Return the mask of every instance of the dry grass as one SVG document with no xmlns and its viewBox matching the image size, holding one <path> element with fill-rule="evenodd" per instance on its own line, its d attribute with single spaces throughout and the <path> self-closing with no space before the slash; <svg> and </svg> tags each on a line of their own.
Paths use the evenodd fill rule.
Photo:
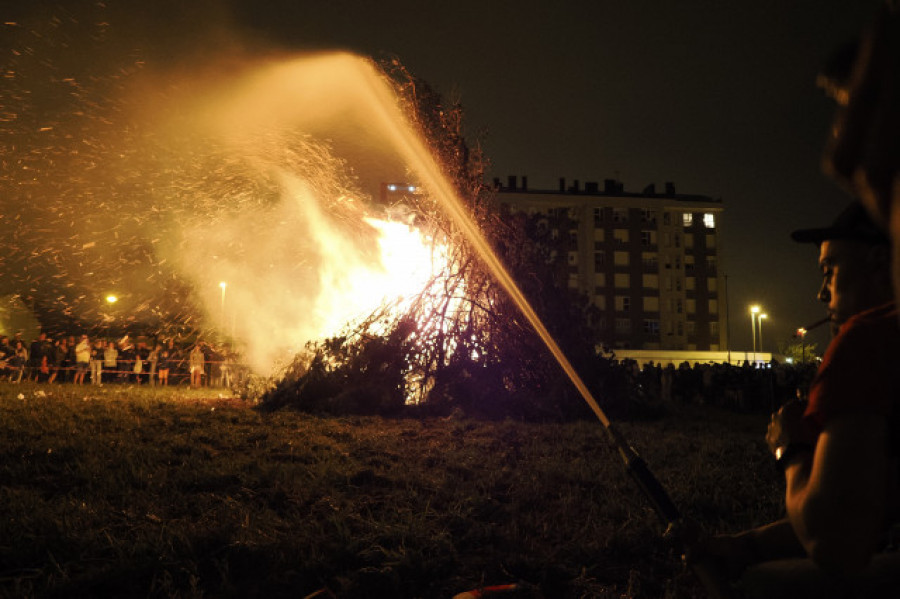
<svg viewBox="0 0 900 599">
<path fill-rule="evenodd" d="M 657 520 L 626 474 L 597 422 L 546 425 L 449 419 L 316 418 L 291 412 L 262 413 L 241 402 L 194 392 L 120 388 L 8 386 L 0 388 L 0 588 L 2 596 L 299 597 L 446 597 L 481 584 L 524 581 L 544 597 L 691 597 L 698 591 L 661 538 Z M 685 513 L 712 531 L 735 530 L 779 515 L 780 482 L 763 448 L 763 418 L 693 408 L 655 422 L 620 425 Z"/>
</svg>

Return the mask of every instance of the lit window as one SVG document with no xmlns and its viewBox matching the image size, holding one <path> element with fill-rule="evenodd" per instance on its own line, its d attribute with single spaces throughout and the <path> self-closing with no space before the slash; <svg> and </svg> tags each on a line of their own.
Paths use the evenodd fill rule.
<svg viewBox="0 0 900 599">
<path fill-rule="evenodd" d="M 704 226 L 711 229 L 715 227 L 715 219 L 714 214 L 710 213 L 705 213 L 703 217 Z"/>
<path fill-rule="evenodd" d="M 614 264 L 617 266 L 627 266 L 630 264 L 629 253 L 624 251 L 614 251 Z"/>
<path fill-rule="evenodd" d="M 595 273 L 595 283 L 598 287 L 599 288 L 605 287 L 606 284 L 605 273 Z"/>
<path fill-rule="evenodd" d="M 658 274 L 643 274 L 642 279 L 643 287 L 651 289 L 659 289 L 659 278 Z"/>
<path fill-rule="evenodd" d="M 693 248 L 694 246 L 694 236 L 691 234 L 685 234 L 684 237 L 684 247 L 687 248 Z"/>
<path fill-rule="evenodd" d="M 707 234 L 706 237 L 706 247 L 711 249 L 716 247 L 716 235 L 714 234 Z"/>
<path fill-rule="evenodd" d="M 685 302 L 686 311 L 688 314 L 692 314 L 696 313 L 696 299 L 686 299 Z"/>
<path fill-rule="evenodd" d="M 718 314 L 718 300 L 716 299 L 709 299 L 708 302 L 709 313 L 712 314 Z"/>
<path fill-rule="evenodd" d="M 605 295 L 598 294 L 593 297 L 593 302 L 596 307 L 601 310 L 606 310 L 606 299 Z"/>
<path fill-rule="evenodd" d="M 688 227 L 690 227 L 693 223 L 693 214 L 691 213 L 683 213 L 683 226 Z"/>
<path fill-rule="evenodd" d="M 577 289 L 579 286 L 579 278 L 577 272 L 569 274 L 568 283 L 568 287 L 571 289 Z"/>
<path fill-rule="evenodd" d="M 616 273 L 614 276 L 614 284 L 616 288 L 630 288 L 630 275 L 626 273 Z"/>
<path fill-rule="evenodd" d="M 685 277 L 685 283 L 684 287 L 686 291 L 691 291 L 695 290 L 695 277 Z"/>
<path fill-rule="evenodd" d="M 646 312 L 659 312 L 659 298 L 652 296 L 645 296 L 643 299 L 643 310 Z"/>
<path fill-rule="evenodd" d="M 707 279 L 707 287 L 708 291 L 712 292 L 716 292 L 717 290 L 717 279 L 712 277 Z"/>
<path fill-rule="evenodd" d="M 616 242 L 623 243 L 629 243 L 629 231 L 626 229 L 614 229 L 614 238 Z"/>
<path fill-rule="evenodd" d="M 615 298 L 615 307 L 616 311 L 625 312 L 629 311 L 630 307 L 630 296 L 620 296 L 616 295 Z"/>
<path fill-rule="evenodd" d="M 696 332 L 696 325 L 695 321 L 686 321 L 685 326 L 685 331 L 687 335 L 694 335 Z"/>
<path fill-rule="evenodd" d="M 597 242 L 601 242 L 605 241 L 605 230 L 601 228 L 597 228 L 599 229 L 594 229 L 594 240 Z"/>
</svg>

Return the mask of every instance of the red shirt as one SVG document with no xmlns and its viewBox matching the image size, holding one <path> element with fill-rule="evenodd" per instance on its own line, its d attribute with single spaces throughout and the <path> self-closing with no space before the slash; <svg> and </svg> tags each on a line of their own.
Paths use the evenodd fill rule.
<svg viewBox="0 0 900 599">
<path fill-rule="evenodd" d="M 856 314 L 844 323 L 828 348 L 811 386 L 808 406 L 803 417 L 820 433 L 830 419 L 841 414 L 867 412 L 883 415 L 886 419 L 894 417 L 896 408 L 900 403 L 900 327 L 896 302 L 890 303 Z M 891 445 L 897 449 L 900 432 L 892 431 Z"/>
</svg>

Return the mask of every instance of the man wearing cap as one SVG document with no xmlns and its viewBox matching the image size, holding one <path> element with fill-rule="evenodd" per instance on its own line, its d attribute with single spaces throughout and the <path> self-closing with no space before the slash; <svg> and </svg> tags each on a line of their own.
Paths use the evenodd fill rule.
<svg viewBox="0 0 900 599">
<path fill-rule="evenodd" d="M 791 235 L 796 241 L 817 244 L 823 282 L 817 297 L 825 304 L 835 335 L 811 386 L 808 406 L 799 402 L 787 404 L 771 419 L 766 441 L 785 473 L 787 518 L 750 531 L 711 539 L 704 549 L 730 574 L 746 597 L 896 597 L 900 586 L 900 553 L 884 552 L 895 539 L 887 538 L 892 522 L 900 521 L 900 401 L 900 329 L 891 288 L 890 245 L 885 235 L 873 224 L 860 204 L 854 202 L 829 227 L 796 231 Z"/>
</svg>

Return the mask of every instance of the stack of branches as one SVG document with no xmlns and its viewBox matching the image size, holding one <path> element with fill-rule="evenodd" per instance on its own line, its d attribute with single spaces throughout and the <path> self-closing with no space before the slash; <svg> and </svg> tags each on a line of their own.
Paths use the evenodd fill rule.
<svg viewBox="0 0 900 599">
<path fill-rule="evenodd" d="M 449 249 L 443 267 L 403 311 L 389 304 L 348 328 L 339 336 L 308 346 L 277 386 L 263 397 L 263 405 L 273 409 L 287 405 L 307 410 L 340 413 L 390 413 L 412 404 L 430 413 L 448 413 L 458 410 L 476 416 L 554 419 L 586 416 L 590 413 L 545 345 L 476 252 L 474 241 L 463 235 L 432 196 L 405 197 L 418 228 Z M 463 112 L 460 104 L 446 105 L 440 95 L 396 62 L 382 66 L 393 82 L 403 105 L 473 220 L 572 363 L 589 385 L 600 386 L 593 324 L 598 318 L 592 303 L 568 290 L 566 264 L 554 257 L 566 255 L 567 236 L 552 235 L 552 229 L 568 231 L 567 222 L 548 226 L 545 217 L 501 212 L 484 182 L 484 163 L 480 151 L 471 151 L 462 135 Z"/>
</svg>

